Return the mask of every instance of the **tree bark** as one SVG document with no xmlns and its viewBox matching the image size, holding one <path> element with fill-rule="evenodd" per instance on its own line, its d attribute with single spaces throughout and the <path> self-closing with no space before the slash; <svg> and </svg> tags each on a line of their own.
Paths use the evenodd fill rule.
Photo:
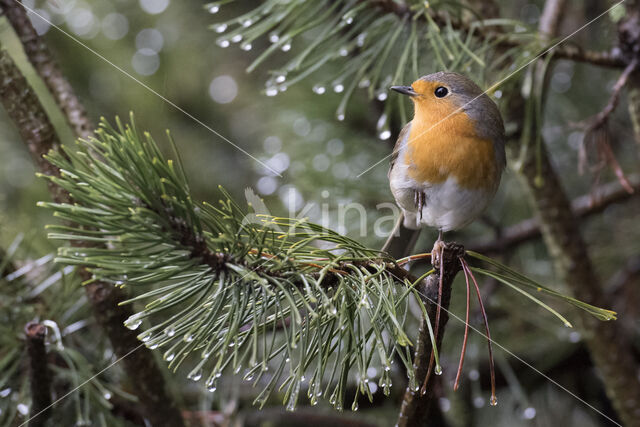
<svg viewBox="0 0 640 427">
<path fill-rule="evenodd" d="M 136 333 L 125 328 L 123 323 L 133 313 L 130 306 L 118 306 L 119 302 L 125 299 L 123 292 L 107 283 L 97 281 L 86 286 L 87 294 L 92 305 L 96 319 L 109 338 L 115 354 L 119 357 L 143 408 L 143 412 L 152 425 L 163 425 L 182 426 L 183 421 L 180 413 L 172 399 L 167 393 L 162 373 L 156 363 L 152 353 L 138 341 Z M 60 172 L 43 157 L 48 151 L 61 149 L 59 139 L 42 105 L 33 90 L 6 51 L 0 49 L 0 100 L 18 129 L 22 139 L 27 146 L 40 172 L 49 175 L 58 176 Z M 53 198 L 58 203 L 73 203 L 70 195 L 50 182 L 49 188 Z M 81 269 L 80 274 L 83 279 L 89 279 L 90 275 L 85 269 Z"/>
<path fill-rule="evenodd" d="M 61 109 L 69 125 L 77 137 L 86 138 L 92 134 L 94 127 L 89 119 L 85 109 L 67 79 L 63 75 L 57 62 L 43 39 L 38 35 L 21 3 L 16 0 L 0 0 L 0 6 L 22 44 L 26 56 L 51 93 L 56 103 Z"/>
</svg>

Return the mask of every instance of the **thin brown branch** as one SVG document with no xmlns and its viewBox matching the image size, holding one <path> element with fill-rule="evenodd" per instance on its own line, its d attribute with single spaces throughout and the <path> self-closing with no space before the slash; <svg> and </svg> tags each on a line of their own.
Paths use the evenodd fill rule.
<svg viewBox="0 0 640 427">
<path fill-rule="evenodd" d="M 500 237 L 496 239 L 492 237 L 479 239 L 466 245 L 472 250 L 488 255 L 503 252 L 522 244 L 541 237 L 540 225 L 537 218 L 530 218 L 503 229 Z M 573 212 L 576 218 L 586 218 L 601 212 L 612 204 L 619 203 L 634 196 L 617 182 L 612 182 L 598 187 L 589 194 L 575 198 L 571 204 Z M 636 193 L 640 191 L 640 173 L 627 177 Z"/>
<path fill-rule="evenodd" d="M 588 132 L 604 125 L 617 106 L 619 102 L 622 91 L 626 84 L 631 74 L 638 69 L 638 58 L 634 59 L 626 66 L 613 87 L 612 93 L 608 102 L 604 108 L 592 118 L 587 120 L 589 124 Z"/>
<path fill-rule="evenodd" d="M 38 427 L 45 426 L 52 415 L 51 374 L 48 365 L 48 361 L 45 341 L 47 329 L 45 325 L 35 322 L 28 322 L 25 327 L 27 353 L 29 358 L 29 376 L 31 400 L 30 413 L 28 423 L 28 427 Z"/>
<path fill-rule="evenodd" d="M 43 39 L 39 37 L 30 20 L 23 5 L 18 0 L 0 0 L 0 6 L 21 42 L 27 58 L 48 88 L 57 104 L 61 109 L 69 125 L 77 137 L 86 138 L 92 134 L 94 128 L 88 116 L 84 107 L 68 81 L 62 73 L 60 68 Z"/>
<path fill-rule="evenodd" d="M 115 354 L 122 358 L 122 364 L 140 401 L 145 416 L 155 425 L 183 425 L 182 417 L 166 391 L 162 373 L 159 369 L 150 350 L 140 345 L 135 333 L 123 327 L 124 321 L 133 314 L 131 307 L 117 305 L 126 298 L 122 291 L 109 284 L 97 281 L 86 286 L 86 291 L 92 306 L 96 319 L 109 338 Z M 5 50 L 0 50 L 0 100 L 20 133 L 22 140 L 27 146 L 40 172 L 49 175 L 59 175 L 59 171 L 41 156 L 52 150 L 59 149 L 60 143 L 57 134 L 36 94 Z M 70 195 L 57 186 L 50 184 L 50 189 L 53 199 L 59 203 L 72 203 Z M 90 273 L 85 269 L 81 269 L 80 274 L 84 281 L 90 279 Z"/>
<path fill-rule="evenodd" d="M 464 256 L 464 247 L 454 243 L 447 243 L 443 253 L 444 272 L 440 270 L 439 265 L 434 265 L 436 272 L 430 275 L 418 286 L 431 324 L 435 324 L 437 308 L 435 303 L 438 299 L 438 295 L 440 284 L 440 275 L 443 274 L 441 304 L 442 311 L 438 325 L 439 332 L 436 342 L 437 348 L 441 348 L 445 327 L 448 320 L 448 312 L 451 295 L 451 287 L 454 279 L 461 268 L 459 257 Z M 428 425 L 431 405 L 438 405 L 435 400 L 433 382 L 424 393 L 407 388 L 402 404 L 397 426 L 404 427 Z M 432 353 L 432 349 L 428 326 L 425 318 L 419 331 L 414 360 L 414 367 L 418 384 L 422 384 L 429 373 L 429 363 Z"/>
</svg>

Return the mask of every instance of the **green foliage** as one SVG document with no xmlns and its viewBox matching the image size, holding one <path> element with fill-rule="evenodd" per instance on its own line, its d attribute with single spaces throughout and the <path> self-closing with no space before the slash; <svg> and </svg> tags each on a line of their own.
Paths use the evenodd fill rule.
<svg viewBox="0 0 640 427">
<path fill-rule="evenodd" d="M 343 94 L 336 113 L 338 120 L 344 120 L 348 101 L 356 88 L 366 88 L 370 97 L 385 101 L 389 85 L 410 83 L 422 75 L 439 70 L 460 71 L 482 82 L 487 71 L 499 76 L 513 71 L 528 61 L 544 47 L 529 26 L 520 21 L 504 19 L 481 20 L 471 8 L 457 1 L 442 0 L 429 2 L 416 0 L 404 2 L 385 1 L 329 0 L 308 1 L 302 0 L 267 0 L 248 12 L 211 27 L 216 33 L 225 33 L 217 38 L 217 44 L 223 48 L 238 42 L 243 50 L 251 50 L 264 36 L 272 43 L 248 66 L 248 71 L 253 71 L 269 57 L 280 51 L 294 51 L 293 57 L 280 68 L 272 72 L 272 76 L 266 83 L 265 93 L 271 97 L 308 77 L 314 80 L 313 92 L 322 94 L 329 90 Z M 397 96 L 397 104 L 387 103 L 378 123 L 379 136 L 383 139 L 389 138 L 389 122 L 392 111 L 396 106 L 403 122 L 407 121 L 404 100 Z M 222 6 L 235 0 L 208 3 L 207 8 L 211 13 L 217 13 Z M 331 73 L 326 64 L 333 61 L 341 61 L 344 65 Z"/>
<path fill-rule="evenodd" d="M 471 251 L 467 251 L 467 254 L 472 257 L 483 261 L 492 267 L 497 271 L 493 271 L 480 268 L 474 268 L 472 269 L 484 275 L 495 279 L 500 283 L 504 284 L 525 296 L 552 313 L 561 320 L 568 327 L 572 327 L 572 324 L 564 317 L 556 311 L 523 289 L 528 289 L 554 297 L 573 305 L 585 311 L 591 315 L 603 321 L 615 320 L 617 314 L 613 311 L 596 307 L 576 299 L 572 297 L 566 296 L 543 285 L 503 264 L 481 254 Z"/>
<path fill-rule="evenodd" d="M 355 370 L 359 389 L 352 404 L 356 407 L 359 393 L 371 397 L 366 369 L 374 365 L 381 366 L 380 384 L 387 394 L 390 387 L 389 369 L 395 355 L 403 361 L 412 386 L 417 388 L 410 356 L 410 341 L 403 329 L 411 287 L 394 286 L 401 280 L 390 270 L 396 265 L 359 243 L 320 226 L 301 221 L 267 217 L 252 222 L 224 191 L 218 206 L 194 203 L 180 165 L 165 159 L 149 134 L 140 135 L 132 126 L 117 121 L 114 129 L 104 120 L 94 139 L 77 142 L 75 148 L 50 154 L 49 160 L 61 169 L 61 177 L 47 177 L 70 193 L 75 204 L 40 203 L 69 225 L 50 226 L 49 238 L 86 243 L 86 247 L 62 247 L 56 260 L 67 265 L 87 265 L 94 278 L 134 289 L 139 293 L 127 303 L 145 301 L 144 307 L 124 324 L 135 330 L 148 318 L 151 325 L 138 336 L 150 349 L 161 348 L 170 367 L 175 369 L 188 359 L 191 365 L 189 379 L 204 381 L 208 390 L 214 391 L 222 371 L 228 367 L 264 388 L 256 400 L 263 405 L 276 388 L 283 390 L 287 408 L 294 409 L 303 382 L 308 381 L 308 395 L 313 404 L 323 394 L 336 408 L 343 408 L 346 382 Z"/>
</svg>

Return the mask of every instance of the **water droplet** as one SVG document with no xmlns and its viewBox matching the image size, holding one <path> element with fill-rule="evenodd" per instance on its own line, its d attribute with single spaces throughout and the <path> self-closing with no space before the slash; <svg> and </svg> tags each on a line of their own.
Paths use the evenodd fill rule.
<svg viewBox="0 0 640 427">
<path fill-rule="evenodd" d="M 343 57 L 345 57 L 347 56 L 349 52 L 347 48 L 341 48 L 339 51 L 339 55 Z"/>
<path fill-rule="evenodd" d="M 341 113 L 338 113 L 336 116 L 338 121 L 344 121 L 345 117 L 345 115 Z"/>
<path fill-rule="evenodd" d="M 348 25 L 352 24 L 354 19 L 352 14 L 345 14 L 344 16 L 343 14 L 342 20 Z"/>
<path fill-rule="evenodd" d="M 340 93 L 344 91 L 344 86 L 342 84 L 338 83 L 333 86 L 334 93 Z"/>
<path fill-rule="evenodd" d="M 384 371 L 389 372 L 391 369 L 390 365 L 388 364 L 387 363 L 384 367 Z"/>
<path fill-rule="evenodd" d="M 153 343 L 147 346 L 147 347 L 152 350 L 157 349 L 159 345 L 158 343 Z"/>
<path fill-rule="evenodd" d="M 386 92 L 381 92 L 377 95 L 377 99 L 380 101 L 384 101 L 386 100 L 388 95 L 387 94 Z"/>
<path fill-rule="evenodd" d="M 166 328 L 165 327 L 164 333 L 169 337 L 173 337 L 175 334 L 176 333 L 174 325 L 171 325 Z"/>
<path fill-rule="evenodd" d="M 442 372 L 442 367 L 440 365 L 436 365 L 434 369 L 434 373 L 437 375 L 442 375 L 443 371 Z"/>
<path fill-rule="evenodd" d="M 143 342 L 147 342 L 152 338 L 152 334 L 151 333 L 147 333 L 142 336 L 138 336 L 139 339 Z"/>
<path fill-rule="evenodd" d="M 361 88 L 365 88 L 370 86 L 370 80 L 365 78 L 360 81 L 358 85 L 360 89 Z"/>
<path fill-rule="evenodd" d="M 279 35 L 275 33 L 273 33 L 269 35 L 269 39 L 271 43 L 277 43 L 280 39 Z"/>
<path fill-rule="evenodd" d="M 189 334 L 184 336 L 183 341 L 188 342 L 192 342 L 194 339 L 195 338 L 193 334 Z"/>
<path fill-rule="evenodd" d="M 287 42 L 289 43 L 284 44 L 281 48 L 282 51 L 286 52 L 290 50 L 291 48 L 291 43 Z"/>
<path fill-rule="evenodd" d="M 218 39 L 216 43 L 217 43 L 217 45 L 223 48 L 225 48 L 229 47 L 230 43 L 227 39 Z"/>
<path fill-rule="evenodd" d="M 103 394 L 104 399 L 109 400 L 111 399 L 112 395 L 109 391 L 105 391 Z"/>
<path fill-rule="evenodd" d="M 233 36 L 232 35 L 231 42 L 236 43 L 240 42 L 243 38 L 244 37 L 240 34 L 237 34 Z"/>
<path fill-rule="evenodd" d="M 212 384 L 212 385 L 207 386 L 207 390 L 212 393 L 216 391 L 217 387 L 216 384 Z"/>
<path fill-rule="evenodd" d="M 358 47 L 362 47 L 363 46 L 366 39 L 367 33 L 362 33 L 357 36 L 356 43 Z"/>
<path fill-rule="evenodd" d="M 490 399 L 490 405 L 492 406 L 496 406 L 498 402 L 497 401 L 497 397 L 494 395 L 492 395 Z"/>
<path fill-rule="evenodd" d="M 281 75 L 277 75 L 275 79 L 276 83 L 282 83 L 286 80 L 286 76 L 283 74 L 279 74 Z"/>
<path fill-rule="evenodd" d="M 382 130 L 384 131 L 380 132 L 379 137 L 382 140 L 386 140 L 390 138 L 391 134 L 392 133 L 388 130 Z"/>
<path fill-rule="evenodd" d="M 320 85 L 315 85 L 313 88 L 313 92 L 320 95 L 325 93 L 326 89 L 324 86 Z"/>
<path fill-rule="evenodd" d="M 285 360 L 286 363 L 289 363 L 290 362 L 290 358 L 288 356 Z"/>
<path fill-rule="evenodd" d="M 124 323 L 125 327 L 126 327 L 131 330 L 135 330 L 141 325 L 142 321 L 141 317 L 139 313 L 136 313 L 128 318 Z"/>
<path fill-rule="evenodd" d="M 199 381 L 202 377 L 202 371 L 200 368 L 189 373 L 188 378 L 192 380 L 193 381 Z"/>
<path fill-rule="evenodd" d="M 265 90 L 265 94 L 270 97 L 277 95 L 278 91 L 279 90 L 275 87 L 271 86 Z"/>
<path fill-rule="evenodd" d="M 218 4 L 211 4 L 208 9 L 209 13 L 214 14 L 216 14 L 218 11 L 219 13 L 220 8 Z"/>
<path fill-rule="evenodd" d="M 10 395 L 12 390 L 11 388 L 6 388 L 0 391 L 0 398 L 4 398 Z"/>
<path fill-rule="evenodd" d="M 530 420 L 536 417 L 536 409 L 532 407 L 528 407 L 524 410 L 523 415 L 523 417 L 526 419 Z"/>
<path fill-rule="evenodd" d="M 252 47 L 251 43 L 244 43 L 241 45 L 241 49 L 245 51 L 249 51 L 253 48 Z"/>
<path fill-rule="evenodd" d="M 246 28 L 252 25 L 253 21 L 250 19 L 248 19 L 242 22 L 242 26 Z"/>
<path fill-rule="evenodd" d="M 352 411 L 358 411 L 359 407 L 358 406 L 358 402 L 356 401 L 354 401 L 352 405 Z"/>
<path fill-rule="evenodd" d="M 164 354 L 164 359 L 169 362 L 173 360 L 175 358 L 175 354 L 171 349 Z"/>
<path fill-rule="evenodd" d="M 215 32 L 218 33 L 223 33 L 228 28 L 227 24 L 220 24 L 215 27 Z"/>
</svg>

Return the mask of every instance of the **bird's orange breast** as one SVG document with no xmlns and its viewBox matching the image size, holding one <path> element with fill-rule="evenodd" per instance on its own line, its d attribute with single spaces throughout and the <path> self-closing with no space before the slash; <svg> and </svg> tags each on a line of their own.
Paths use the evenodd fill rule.
<svg viewBox="0 0 640 427">
<path fill-rule="evenodd" d="M 491 189 L 495 184 L 498 177 L 496 159 L 493 142 L 479 137 L 471 120 L 464 112 L 452 112 L 447 104 L 437 105 L 432 105 L 427 109 L 417 108 L 408 139 L 406 155 L 404 160 L 409 167 L 409 174 L 411 178 L 419 182 L 427 182 L 433 184 L 442 183 L 452 176 L 456 178 L 460 186 L 469 189 Z"/>
</svg>

